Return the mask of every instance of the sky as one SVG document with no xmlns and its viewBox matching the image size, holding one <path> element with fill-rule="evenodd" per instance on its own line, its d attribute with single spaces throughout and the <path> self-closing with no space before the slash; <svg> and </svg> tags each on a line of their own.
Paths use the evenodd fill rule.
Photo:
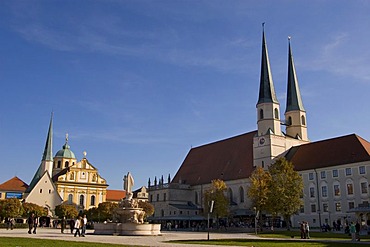
<svg viewBox="0 0 370 247">
<path fill-rule="evenodd" d="M 191 148 L 256 130 L 256 108 L 260 75 L 262 27 L 264 22 L 273 79 L 282 115 L 285 110 L 288 55 L 288 36 L 290 36 L 296 70 L 305 109 L 307 113 L 308 136 L 312 142 L 354 133 L 370 141 L 369 115 L 370 69 L 370 1 L 354 0 L 269 1 L 171 0 L 166 1 L 66 0 L 22 0 L 2 0 L 0 7 L 0 184 L 15 176 L 29 184 L 40 163 L 45 144 L 50 117 L 53 111 L 53 154 L 61 149 L 65 142 L 65 134 L 69 135 L 69 145 L 79 161 L 86 150 L 89 162 L 97 168 L 101 176 L 106 179 L 110 189 L 122 189 L 122 177 L 130 171 L 135 179 L 134 189 L 146 185 L 148 179 L 173 177 Z"/>
</svg>

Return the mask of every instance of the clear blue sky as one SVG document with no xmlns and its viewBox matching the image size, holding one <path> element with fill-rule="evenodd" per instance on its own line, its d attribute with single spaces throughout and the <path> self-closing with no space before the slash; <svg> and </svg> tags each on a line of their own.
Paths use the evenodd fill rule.
<svg viewBox="0 0 370 247">
<path fill-rule="evenodd" d="M 54 154 L 64 145 L 65 133 L 69 133 L 69 144 L 79 160 L 86 149 L 88 159 L 108 182 L 111 189 L 121 189 L 123 175 L 130 171 L 135 179 L 135 188 L 147 184 L 148 178 L 174 176 L 190 148 L 236 135 L 255 130 L 261 51 L 261 23 L 266 22 L 265 28 L 274 83 L 283 114 L 285 110 L 285 101 L 287 74 L 287 37 L 291 35 L 293 52 L 304 105 L 307 112 L 309 138 L 314 141 L 355 133 L 370 141 L 369 121 L 370 63 L 370 1 L 221 1 L 217 0 L 199 1 L 139 1 L 73 1 L 0 1 L 0 169 L 0 184 L 16 175 L 29 184 L 40 163 L 51 113 L 54 112 Z"/>
</svg>

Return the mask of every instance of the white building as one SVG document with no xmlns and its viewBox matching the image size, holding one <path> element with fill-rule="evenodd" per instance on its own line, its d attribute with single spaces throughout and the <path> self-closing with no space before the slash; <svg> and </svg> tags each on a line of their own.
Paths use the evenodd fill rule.
<svg viewBox="0 0 370 247">
<path fill-rule="evenodd" d="M 191 149 L 171 182 L 164 184 L 163 179 L 159 183 L 149 184 L 149 195 L 150 201 L 155 207 L 155 214 L 151 219 L 164 222 L 169 221 L 181 222 L 185 228 L 190 226 L 193 221 L 202 219 L 201 215 L 203 204 L 203 194 L 213 179 L 221 179 L 225 181 L 228 187 L 228 197 L 230 201 L 230 212 L 236 219 L 255 215 L 251 203 L 246 194 L 249 183 L 249 177 L 257 166 L 268 168 L 276 157 L 284 156 L 288 160 L 292 161 L 297 171 L 302 175 L 304 183 L 304 207 L 292 217 L 291 224 L 296 227 L 298 222 L 303 220 L 308 221 L 311 226 L 317 227 L 325 223 L 331 224 L 334 220 L 343 223 L 359 220 L 364 225 L 370 225 L 369 189 L 370 171 L 370 143 L 355 134 L 314 142 L 310 142 L 307 131 L 307 118 L 300 92 L 289 39 L 287 99 L 283 121 L 280 116 L 280 105 L 275 93 L 270 67 L 265 35 L 263 31 L 260 85 L 258 99 L 256 107 L 257 115 L 257 130 L 197 147 Z"/>
</svg>

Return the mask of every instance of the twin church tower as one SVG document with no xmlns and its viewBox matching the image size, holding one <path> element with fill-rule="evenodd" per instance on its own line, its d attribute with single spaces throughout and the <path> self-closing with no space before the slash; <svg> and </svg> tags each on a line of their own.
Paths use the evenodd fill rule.
<svg viewBox="0 0 370 247">
<path fill-rule="evenodd" d="M 273 81 L 270 66 L 268 52 L 264 30 L 263 29 L 262 42 L 262 49 L 261 70 L 259 96 L 256 107 L 257 111 L 257 123 L 258 127 L 257 134 L 254 138 L 253 143 L 253 152 L 254 166 L 267 167 L 271 164 L 273 159 L 288 150 L 293 146 L 301 145 L 310 142 L 307 135 L 306 116 L 306 112 L 303 106 L 294 64 L 291 46 L 289 36 L 288 67 L 287 92 L 286 99 L 285 121 L 280 119 L 280 105 L 275 93 Z M 285 134 L 282 130 L 281 125 L 285 126 Z"/>
</svg>

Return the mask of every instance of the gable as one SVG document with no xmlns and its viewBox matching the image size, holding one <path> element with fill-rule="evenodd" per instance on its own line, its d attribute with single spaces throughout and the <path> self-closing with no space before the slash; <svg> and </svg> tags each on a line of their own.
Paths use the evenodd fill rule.
<svg viewBox="0 0 370 247">
<path fill-rule="evenodd" d="M 43 207 L 47 207 L 53 209 L 58 205 L 62 203 L 62 199 L 56 189 L 56 188 L 49 175 L 48 172 L 45 172 L 38 181 L 33 188 L 28 194 L 25 199 L 26 202 L 29 202 L 34 203 Z"/>
</svg>

